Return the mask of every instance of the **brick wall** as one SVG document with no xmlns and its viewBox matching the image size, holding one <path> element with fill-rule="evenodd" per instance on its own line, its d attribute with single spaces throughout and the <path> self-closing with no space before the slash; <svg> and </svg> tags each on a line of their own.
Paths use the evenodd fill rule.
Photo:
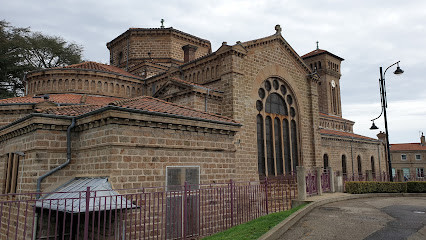
<svg viewBox="0 0 426 240">
<path fill-rule="evenodd" d="M 42 71 L 30 74 L 27 76 L 28 86 L 28 95 L 46 94 L 53 93 L 82 93 L 118 97 L 132 97 L 141 96 L 143 89 L 142 80 L 110 73 L 101 73 L 93 71 L 75 70 L 52 70 L 48 71 Z"/>
<path fill-rule="evenodd" d="M 277 40 L 266 44 L 259 43 L 259 46 L 247 47 L 248 51 L 245 56 L 228 55 L 221 60 L 223 73 L 221 79 L 223 85 L 224 97 L 222 108 L 223 115 L 230 117 L 243 124 L 242 130 L 236 135 L 237 149 L 236 160 L 239 166 L 238 171 L 238 176 L 243 179 L 258 179 L 257 154 L 256 117 L 258 113 L 255 103 L 258 98 L 258 90 L 261 84 L 269 77 L 277 77 L 288 86 L 290 91 L 294 93 L 298 116 L 298 135 L 300 155 L 299 158 L 299 163 L 306 166 L 316 165 L 316 158 L 319 154 L 315 150 L 314 144 L 320 141 L 319 137 L 313 134 L 313 129 L 318 129 L 318 109 L 316 84 L 306 77 L 308 73 L 301 64 L 296 61 L 292 53 L 282 45 L 281 40 Z"/>
<path fill-rule="evenodd" d="M 233 135 L 228 126 L 220 126 L 220 124 L 197 122 L 189 120 L 173 119 L 169 121 L 165 118 L 126 113 L 114 112 L 120 117 L 100 120 L 93 116 L 86 119 L 77 121 L 77 126 L 72 133 L 72 160 L 68 166 L 45 179 L 42 184 L 42 191 L 51 190 L 75 177 L 100 176 L 109 177 L 114 189 L 127 188 L 135 188 L 165 185 L 165 172 L 166 166 L 199 166 L 201 170 L 200 175 L 201 183 L 224 182 L 235 178 L 236 169 L 235 158 L 235 147 L 233 143 Z M 7 158 L 7 153 L 21 151 L 25 153 L 25 157 L 20 164 L 18 186 L 18 192 L 34 192 L 36 188 L 36 181 L 38 177 L 66 161 L 66 127 L 70 124 L 69 120 L 56 120 L 48 124 L 34 124 L 34 129 L 24 133 L 20 132 L 17 136 L 2 140 L 0 156 L 3 169 Z M 4 172 L 0 172 L 0 181 L 5 182 Z M 113 113 L 104 113 L 103 117 L 109 116 Z M 35 121 L 42 118 L 32 118 Z"/>
</svg>

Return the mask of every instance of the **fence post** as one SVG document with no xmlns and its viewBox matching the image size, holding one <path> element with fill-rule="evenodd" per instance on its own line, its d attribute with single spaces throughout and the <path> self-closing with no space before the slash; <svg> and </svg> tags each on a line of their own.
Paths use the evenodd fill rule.
<svg viewBox="0 0 426 240">
<path fill-rule="evenodd" d="M 403 170 L 398 169 L 397 171 L 396 169 L 397 173 L 397 181 L 400 182 L 404 182 L 404 175 Z"/>
<path fill-rule="evenodd" d="M 316 171 L 317 190 L 318 195 L 322 195 L 322 180 L 321 182 L 322 178 L 323 169 L 322 167 L 318 167 L 314 170 Z"/>
<path fill-rule="evenodd" d="M 184 188 L 183 211 L 184 211 L 183 228 L 183 239 L 186 239 L 186 233 L 188 221 L 187 220 L 188 215 L 187 210 L 187 192 L 188 186 L 186 181 L 185 180 Z"/>
<path fill-rule="evenodd" d="M 269 214 L 268 203 L 268 178 L 266 175 L 265 180 L 265 192 L 266 208 L 266 213 Z"/>
<path fill-rule="evenodd" d="M 88 240 L 88 235 L 89 221 L 90 207 L 89 209 L 90 201 L 90 187 L 87 187 L 86 192 L 86 200 L 85 217 L 84 234 L 84 240 Z"/>
<path fill-rule="evenodd" d="M 234 202 L 233 193 L 233 182 L 231 178 L 230 183 L 230 195 L 231 211 L 231 227 L 234 226 L 233 217 L 233 211 L 234 207 L 233 202 Z"/>
<path fill-rule="evenodd" d="M 332 193 L 336 192 L 336 188 L 334 182 L 335 184 L 335 176 L 332 168 L 330 167 L 327 169 L 329 170 L 330 184 L 330 192 Z"/>
<path fill-rule="evenodd" d="M 297 174 L 297 180 L 298 196 L 298 200 L 302 201 L 306 200 L 306 171 L 305 167 L 301 166 L 297 166 L 296 168 Z"/>
<path fill-rule="evenodd" d="M 372 170 L 366 170 L 366 180 L 369 181 L 373 181 L 373 177 Z"/>
</svg>

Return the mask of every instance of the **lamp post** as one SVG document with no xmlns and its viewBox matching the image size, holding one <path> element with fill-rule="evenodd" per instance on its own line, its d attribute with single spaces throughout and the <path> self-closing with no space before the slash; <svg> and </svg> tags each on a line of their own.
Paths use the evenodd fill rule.
<svg viewBox="0 0 426 240">
<path fill-rule="evenodd" d="M 389 173 L 390 181 L 393 182 L 392 167 L 391 163 L 390 150 L 389 137 L 387 119 L 387 112 L 386 114 L 387 103 L 385 83 L 385 75 L 387 70 L 391 67 L 397 64 L 397 68 L 394 72 L 394 74 L 398 75 L 403 73 L 404 72 L 399 66 L 399 62 L 401 61 L 398 61 L 385 69 L 384 73 L 382 73 L 382 67 L 380 67 L 380 77 L 379 81 L 380 89 L 381 101 L 382 111 L 380 115 L 376 118 L 371 120 L 373 122 L 371 128 L 370 126 L 370 130 L 375 130 L 379 128 L 374 124 L 374 121 L 382 116 L 383 113 L 384 117 L 385 128 L 386 138 L 386 147 L 387 151 L 388 169 Z"/>
</svg>

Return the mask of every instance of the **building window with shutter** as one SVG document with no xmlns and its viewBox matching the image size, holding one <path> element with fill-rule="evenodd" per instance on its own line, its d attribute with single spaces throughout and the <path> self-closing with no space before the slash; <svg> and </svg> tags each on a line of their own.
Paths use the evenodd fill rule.
<svg viewBox="0 0 426 240">
<path fill-rule="evenodd" d="M 15 193 L 16 193 L 17 188 L 18 174 L 20 155 L 16 153 L 8 153 L 5 168 L 5 179 L 4 190 L 4 194 Z"/>
</svg>

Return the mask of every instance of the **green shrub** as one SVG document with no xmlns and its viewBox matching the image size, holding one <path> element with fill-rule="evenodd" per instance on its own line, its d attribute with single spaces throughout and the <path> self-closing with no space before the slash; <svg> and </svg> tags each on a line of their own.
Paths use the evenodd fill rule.
<svg viewBox="0 0 426 240">
<path fill-rule="evenodd" d="M 360 182 L 346 182 L 346 186 L 345 184 L 347 194 L 348 193 L 354 194 L 373 193 L 392 193 L 407 192 L 407 185 L 406 183 L 396 182 L 370 182 L 362 181 Z"/>
<path fill-rule="evenodd" d="M 407 186 L 407 192 L 412 193 L 426 193 L 426 182 L 414 181 L 410 181 L 412 182 L 406 182 Z"/>
</svg>

